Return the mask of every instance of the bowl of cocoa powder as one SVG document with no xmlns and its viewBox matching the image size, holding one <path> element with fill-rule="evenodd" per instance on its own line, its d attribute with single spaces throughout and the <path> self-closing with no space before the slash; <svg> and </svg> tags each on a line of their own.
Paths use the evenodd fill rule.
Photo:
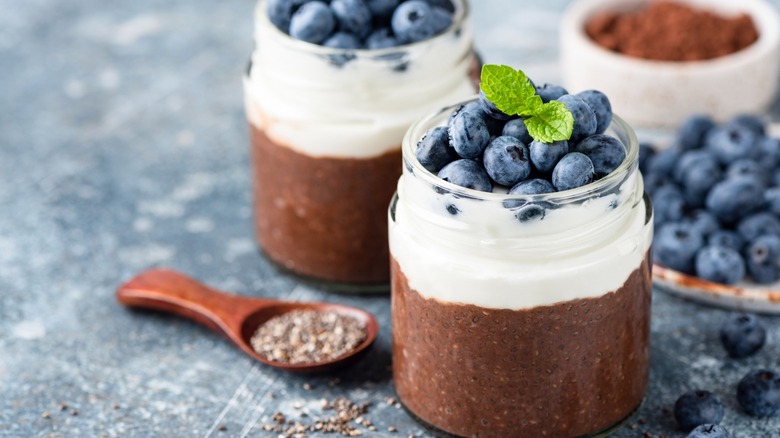
<svg viewBox="0 0 780 438">
<path fill-rule="evenodd" d="M 773 103 L 780 81 L 780 16 L 777 7 L 764 0 L 574 0 L 566 10 L 561 25 L 561 63 L 564 86 L 571 92 L 597 88 L 610 96 L 614 110 L 638 127 L 675 127 L 692 114 L 705 113 L 719 119 L 726 119 L 740 113 L 761 113 Z"/>
</svg>

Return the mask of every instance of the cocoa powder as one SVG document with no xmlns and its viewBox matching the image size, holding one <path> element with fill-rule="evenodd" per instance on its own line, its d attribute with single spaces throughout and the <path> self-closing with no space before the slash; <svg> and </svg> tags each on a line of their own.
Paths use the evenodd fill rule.
<svg viewBox="0 0 780 438">
<path fill-rule="evenodd" d="M 584 28 L 589 37 L 604 48 L 630 56 L 652 60 L 673 61 L 693 61 L 711 59 L 727 55 L 748 47 L 758 39 L 758 33 L 752 19 L 747 15 L 723 16 L 709 10 L 696 8 L 672 1 L 653 1 L 640 9 L 626 12 L 603 12 L 591 18 Z"/>
</svg>

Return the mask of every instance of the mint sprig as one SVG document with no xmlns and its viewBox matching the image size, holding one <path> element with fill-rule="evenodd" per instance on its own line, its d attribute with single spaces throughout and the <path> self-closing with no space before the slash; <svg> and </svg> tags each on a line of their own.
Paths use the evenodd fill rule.
<svg viewBox="0 0 780 438">
<path fill-rule="evenodd" d="M 518 115 L 525 118 L 524 122 L 531 137 L 535 140 L 546 143 L 570 139 L 574 125 L 574 118 L 572 114 L 562 103 L 557 101 L 543 102 L 525 73 L 509 66 L 488 64 L 483 66 L 481 77 L 481 89 L 489 100 L 500 110 L 508 115 Z"/>
</svg>

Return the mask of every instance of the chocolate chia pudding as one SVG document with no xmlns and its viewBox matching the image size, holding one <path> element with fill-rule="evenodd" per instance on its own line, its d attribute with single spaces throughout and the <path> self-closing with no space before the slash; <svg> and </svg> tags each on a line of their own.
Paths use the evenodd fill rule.
<svg viewBox="0 0 780 438">
<path fill-rule="evenodd" d="M 464 0 L 453 0 L 452 25 L 429 39 L 379 50 L 338 49 L 296 40 L 272 24 L 267 14 L 267 0 L 260 0 L 255 15 L 255 50 L 244 81 L 245 103 L 251 133 L 256 235 L 263 252 L 272 260 L 294 273 L 319 281 L 324 286 L 343 291 L 387 290 L 389 279 L 389 259 L 387 243 L 386 209 L 401 173 L 400 143 L 409 125 L 423 115 L 452 101 L 466 98 L 475 92 L 473 77 L 480 69 L 473 49 L 468 7 Z"/>
</svg>

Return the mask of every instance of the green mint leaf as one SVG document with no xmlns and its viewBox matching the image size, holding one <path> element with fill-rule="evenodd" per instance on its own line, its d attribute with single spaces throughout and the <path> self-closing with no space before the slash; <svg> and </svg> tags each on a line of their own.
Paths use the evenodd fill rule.
<svg viewBox="0 0 780 438">
<path fill-rule="evenodd" d="M 535 140 L 547 143 L 570 139 L 574 124 L 574 118 L 571 112 L 567 109 L 563 103 L 556 101 L 551 101 L 540 106 L 531 117 L 525 120 L 525 124 L 528 129 L 529 133 Z"/>
<path fill-rule="evenodd" d="M 528 117 L 532 116 L 538 112 L 544 104 L 540 96 L 535 94 L 525 99 L 523 108 L 519 111 L 518 115 L 524 117 Z"/>
<path fill-rule="evenodd" d="M 483 66 L 481 77 L 481 89 L 485 94 L 489 101 L 495 104 L 497 108 L 506 114 L 511 115 L 531 114 L 528 108 L 528 99 L 535 96 L 535 89 L 527 77 L 524 73 L 509 66 L 488 64 Z"/>
</svg>

